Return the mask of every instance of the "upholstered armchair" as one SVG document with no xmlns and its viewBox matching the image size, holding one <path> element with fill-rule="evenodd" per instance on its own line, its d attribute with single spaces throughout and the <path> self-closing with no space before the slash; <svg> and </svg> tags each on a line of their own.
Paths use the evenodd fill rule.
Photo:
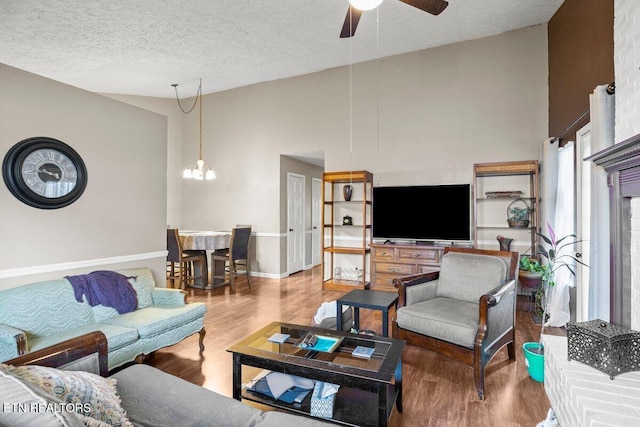
<svg viewBox="0 0 640 427">
<path fill-rule="evenodd" d="M 480 400 L 484 400 L 484 369 L 496 352 L 506 345 L 509 358 L 515 361 L 515 315 L 517 280 L 519 253 L 452 247 L 444 250 L 439 271 L 396 278 L 392 281 L 399 294 L 398 308 L 392 322 L 392 337 L 405 340 L 410 344 L 426 348 L 458 361 L 473 368 L 476 389 Z"/>
</svg>

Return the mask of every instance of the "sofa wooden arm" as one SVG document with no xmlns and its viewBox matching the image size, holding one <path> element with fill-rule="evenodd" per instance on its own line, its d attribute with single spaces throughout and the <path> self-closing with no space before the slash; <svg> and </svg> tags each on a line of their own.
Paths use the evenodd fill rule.
<svg viewBox="0 0 640 427">
<path fill-rule="evenodd" d="M 398 301 L 397 308 L 405 306 L 407 301 L 406 296 L 406 288 L 413 286 L 438 279 L 439 275 L 439 271 L 433 271 L 431 272 L 423 273 L 405 276 L 400 277 L 393 279 L 392 284 L 397 289 L 399 298 Z"/>
<path fill-rule="evenodd" d="M 108 351 L 106 335 L 99 331 L 94 331 L 59 343 L 52 346 L 31 352 L 3 362 L 8 365 L 18 366 L 23 365 L 37 365 L 51 367 L 55 368 L 66 365 L 87 356 L 98 353 L 99 374 L 104 377 L 108 376 Z"/>
</svg>

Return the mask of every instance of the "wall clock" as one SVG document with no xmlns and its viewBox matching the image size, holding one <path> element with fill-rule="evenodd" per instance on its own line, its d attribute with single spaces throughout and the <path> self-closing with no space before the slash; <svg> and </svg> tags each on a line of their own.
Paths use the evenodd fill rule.
<svg viewBox="0 0 640 427">
<path fill-rule="evenodd" d="M 10 149 L 5 156 L 2 167 L 3 178 L 10 192 L 21 201 L 28 205 L 42 209 L 55 209 L 65 207 L 76 201 L 83 193 L 87 184 L 87 170 L 81 157 L 73 148 L 58 140 L 47 137 L 32 137 L 19 142 Z"/>
</svg>

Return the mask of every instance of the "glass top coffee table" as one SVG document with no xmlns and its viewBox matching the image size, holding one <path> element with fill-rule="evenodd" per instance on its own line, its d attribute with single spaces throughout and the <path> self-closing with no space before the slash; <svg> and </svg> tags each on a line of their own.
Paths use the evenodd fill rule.
<svg viewBox="0 0 640 427">
<path fill-rule="evenodd" d="M 242 388 L 242 365 L 250 366 L 340 385 L 334 404 L 332 421 L 340 424 L 356 426 L 386 426 L 394 405 L 402 413 L 402 357 L 405 341 L 383 337 L 377 337 L 278 322 L 273 322 L 250 335 L 228 349 L 233 355 L 233 397 L 238 400 L 246 399 L 304 415 L 310 416 L 311 394 L 300 403 L 288 403 Z M 316 351 L 310 348 L 302 348 L 297 345 L 309 332 L 340 342 L 332 352 Z M 370 360 L 353 356 L 352 352 L 356 346 L 374 347 L 374 352 Z M 271 342 L 268 338 L 278 333 L 291 335 L 284 343 Z"/>
</svg>

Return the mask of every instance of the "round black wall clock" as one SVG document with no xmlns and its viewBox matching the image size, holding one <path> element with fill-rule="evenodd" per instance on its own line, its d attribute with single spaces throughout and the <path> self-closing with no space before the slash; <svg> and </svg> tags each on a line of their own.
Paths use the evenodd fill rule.
<svg viewBox="0 0 640 427">
<path fill-rule="evenodd" d="M 21 201 L 28 205 L 42 209 L 55 209 L 67 206 L 74 202 L 81 196 L 87 185 L 87 170 L 81 157 L 73 148 L 58 140 L 47 137 L 32 137 L 19 142 L 10 149 L 5 156 L 2 167 L 3 178 L 10 192 Z"/>
</svg>

